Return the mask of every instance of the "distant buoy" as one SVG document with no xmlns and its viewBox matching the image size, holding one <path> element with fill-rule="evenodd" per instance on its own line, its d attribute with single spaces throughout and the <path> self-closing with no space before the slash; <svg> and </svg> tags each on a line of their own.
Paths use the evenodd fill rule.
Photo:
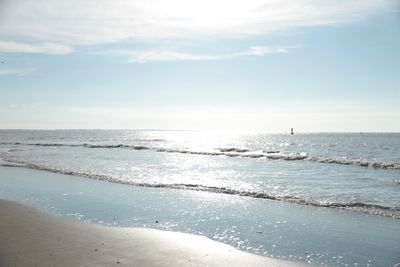
<svg viewBox="0 0 400 267">
<path fill-rule="evenodd" d="M 294 133 L 293 128 L 291 128 L 291 135 L 295 134 Z"/>
</svg>

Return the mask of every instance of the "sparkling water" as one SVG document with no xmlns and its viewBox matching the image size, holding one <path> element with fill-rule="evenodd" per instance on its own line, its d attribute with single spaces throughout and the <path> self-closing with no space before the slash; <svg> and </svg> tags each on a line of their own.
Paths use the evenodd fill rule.
<svg viewBox="0 0 400 267">
<path fill-rule="evenodd" d="M 307 134 L 237 134 L 179 131 L 144 131 L 64 130 L 48 131 L 0 130 L 1 165 L 17 167 L 19 175 L 11 175 L 11 168 L 2 170 L 0 196 L 36 204 L 38 208 L 49 207 L 52 212 L 93 222 L 123 226 L 141 226 L 200 234 L 250 252 L 286 259 L 330 265 L 390 266 L 399 263 L 400 234 L 400 134 L 391 133 Z M 39 170 L 34 176 L 28 168 Z M 69 175 L 56 175 L 49 172 Z"/>
<path fill-rule="evenodd" d="M 285 201 L 316 206 L 349 209 L 362 212 L 400 218 L 400 134 L 308 134 L 284 135 L 260 134 L 246 135 L 181 131 L 103 131 L 99 130 L 85 131 L 78 130 L 40 131 L 28 131 L 0 130 L 1 156 L 4 164 L 19 164 L 32 168 L 99 179 L 119 183 L 152 187 L 164 187 L 203 191 Z"/>
</svg>

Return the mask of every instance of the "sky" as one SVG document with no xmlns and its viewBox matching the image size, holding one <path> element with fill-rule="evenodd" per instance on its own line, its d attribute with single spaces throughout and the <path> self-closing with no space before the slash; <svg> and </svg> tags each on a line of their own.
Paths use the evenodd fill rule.
<svg viewBox="0 0 400 267">
<path fill-rule="evenodd" d="M 400 132 L 400 3 L 396 0 L 148 0 L 85 0 L 0 0 L 0 128 L 45 129 L 158 129 L 275 132 L 287 132 L 293 127 L 298 132 Z"/>
</svg>

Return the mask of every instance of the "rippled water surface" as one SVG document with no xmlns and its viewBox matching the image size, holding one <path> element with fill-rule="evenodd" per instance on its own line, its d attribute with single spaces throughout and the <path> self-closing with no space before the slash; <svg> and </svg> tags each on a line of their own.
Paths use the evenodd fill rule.
<svg viewBox="0 0 400 267">
<path fill-rule="evenodd" d="M 0 130 L 0 165 L 40 170 L 48 175 L 31 177 L 28 172 L 20 172 L 14 176 L 9 171 L 2 171 L 0 195 L 29 202 L 45 203 L 58 213 L 91 221 L 109 224 L 115 223 L 111 217 L 116 218 L 120 226 L 143 226 L 201 234 L 251 252 L 288 259 L 332 265 L 390 266 L 397 264 L 399 260 L 395 252 L 400 246 L 399 234 L 400 230 L 400 134 L 365 133 L 339 134 L 236 134 L 178 131 L 146 131 L 62 130 L 50 131 Z M 161 217 L 164 222 L 158 226 L 153 223 Z M 50 175 L 52 173 L 62 173 L 70 176 Z M 113 183 L 100 183 L 94 180 L 103 180 Z M 89 178 L 78 181 L 75 176 Z"/>
<path fill-rule="evenodd" d="M 19 164 L 32 168 L 105 180 L 118 183 L 154 187 L 167 187 L 272 199 L 311 205 L 347 209 L 386 216 L 400 218 L 400 134 L 357 133 L 349 134 L 298 134 L 294 135 L 274 134 L 260 134 L 246 135 L 182 131 L 113 131 L 91 130 L 25 131 L 1 130 L 0 135 L 0 145 L 3 164 Z"/>
</svg>

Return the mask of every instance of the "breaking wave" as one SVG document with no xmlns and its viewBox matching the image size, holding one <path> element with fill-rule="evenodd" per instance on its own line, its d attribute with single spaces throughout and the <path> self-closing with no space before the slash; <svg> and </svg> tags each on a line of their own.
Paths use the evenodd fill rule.
<svg viewBox="0 0 400 267">
<path fill-rule="evenodd" d="M 308 157 L 307 160 L 313 161 L 321 163 L 335 164 L 348 165 L 354 165 L 364 167 L 368 167 L 378 169 L 395 169 L 400 170 L 400 162 L 386 162 L 370 161 L 359 159 L 336 158 L 319 157 L 316 157 L 312 156 L 314 157 Z"/>
<path fill-rule="evenodd" d="M 171 153 L 176 153 L 197 155 L 220 156 L 251 158 L 262 158 L 274 160 L 303 160 L 329 164 L 348 165 L 353 165 L 362 167 L 366 167 L 378 169 L 391 169 L 400 170 L 400 162 L 389 162 L 371 161 L 363 159 L 349 159 L 346 157 L 333 157 L 311 156 L 304 152 L 285 152 L 276 150 L 262 151 L 250 151 L 250 149 L 230 147 L 209 151 L 197 151 L 186 149 L 163 148 L 138 145 L 116 144 L 99 144 L 77 143 L 22 143 L 17 142 L 13 143 L 0 143 L 0 145 L 17 145 L 32 146 L 55 147 L 73 147 L 96 148 L 101 148 L 116 149 L 118 148 L 140 150 L 150 150 L 158 152 Z"/>
<path fill-rule="evenodd" d="M 137 186 L 156 188 L 163 188 L 198 191 L 239 196 L 288 202 L 297 204 L 340 209 L 355 211 L 370 214 L 400 219 L 400 207 L 396 208 L 388 207 L 375 204 L 371 204 L 359 202 L 346 202 L 342 203 L 336 202 L 329 202 L 319 201 L 315 199 L 287 195 L 273 194 L 263 191 L 240 190 L 226 187 L 220 187 L 197 184 L 173 183 L 146 183 L 133 181 L 124 179 L 123 180 L 107 175 L 64 170 L 58 169 L 20 161 L 14 161 L 5 159 L 6 163 L 0 163 L 0 166 L 9 167 L 21 167 L 67 175 L 77 176 L 116 183 Z"/>
</svg>

